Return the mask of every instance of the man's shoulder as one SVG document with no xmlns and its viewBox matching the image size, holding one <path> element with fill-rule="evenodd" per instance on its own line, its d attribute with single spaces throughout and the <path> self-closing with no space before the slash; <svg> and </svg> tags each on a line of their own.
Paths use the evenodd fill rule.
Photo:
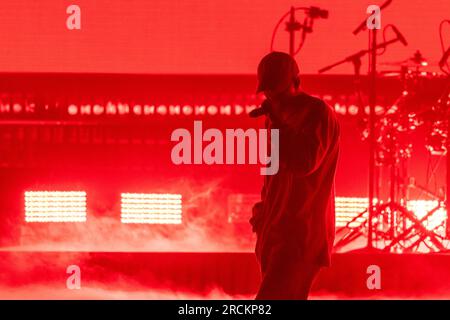
<svg viewBox="0 0 450 320">
<path fill-rule="evenodd" d="M 326 102 L 321 99 L 303 92 L 295 96 L 295 104 L 306 108 L 312 117 L 318 119 L 331 118 L 335 118 L 335 113 L 333 109 Z"/>
<path fill-rule="evenodd" d="M 294 97 L 301 101 L 310 103 L 315 104 L 319 104 L 324 103 L 323 100 L 317 97 L 311 95 L 305 92 L 300 92 Z"/>
</svg>

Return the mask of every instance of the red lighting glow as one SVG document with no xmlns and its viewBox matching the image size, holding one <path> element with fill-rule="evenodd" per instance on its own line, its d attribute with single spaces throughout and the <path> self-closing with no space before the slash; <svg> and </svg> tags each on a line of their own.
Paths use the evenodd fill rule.
<svg viewBox="0 0 450 320">
<path fill-rule="evenodd" d="M 25 222 L 86 222 L 86 192 L 82 191 L 27 191 L 25 194 Z"/>
<path fill-rule="evenodd" d="M 122 223 L 153 224 L 182 224 L 182 196 L 179 194 L 166 194 L 144 193 L 121 193 L 121 219 Z"/>
<path fill-rule="evenodd" d="M 348 222 L 355 218 L 366 210 L 368 206 L 368 198 L 348 197 L 335 197 L 336 217 L 336 227 L 345 227 Z M 418 219 L 422 219 L 426 214 L 438 206 L 438 201 L 430 200 L 409 200 L 407 204 L 408 210 L 412 211 Z M 424 223 L 427 229 L 432 230 L 439 226 L 444 224 L 447 217 L 446 209 L 442 208 L 438 208 L 433 214 L 428 217 Z M 367 211 L 364 214 L 353 221 L 350 227 L 356 227 L 366 220 L 367 216 Z"/>
<path fill-rule="evenodd" d="M 424 218 L 428 213 L 434 209 L 439 205 L 438 201 L 428 200 L 409 200 L 407 206 L 407 208 L 415 213 L 416 217 L 420 219 Z M 446 210 L 443 208 L 439 208 L 424 221 L 425 227 L 429 230 L 433 230 L 441 225 L 445 223 L 447 216 Z"/>
</svg>

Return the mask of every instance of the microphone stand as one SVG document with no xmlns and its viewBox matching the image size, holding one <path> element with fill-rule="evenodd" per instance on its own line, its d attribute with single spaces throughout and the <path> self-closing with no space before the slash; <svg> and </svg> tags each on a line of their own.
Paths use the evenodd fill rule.
<svg viewBox="0 0 450 320">
<path fill-rule="evenodd" d="M 362 57 L 369 53 L 369 188 L 368 225 L 368 238 L 367 249 L 369 250 L 373 249 L 373 227 L 374 205 L 375 177 L 375 166 L 376 138 L 375 131 L 376 117 L 375 110 L 377 98 L 376 90 L 377 78 L 376 64 L 377 50 L 384 48 L 396 42 L 401 41 L 398 37 L 394 39 L 377 44 L 377 29 L 369 30 L 369 46 L 368 50 L 362 50 L 339 61 L 331 65 L 325 67 L 319 70 L 319 74 L 325 72 L 337 66 L 347 62 L 351 62 L 354 64 L 356 76 L 358 76 Z"/>
<path fill-rule="evenodd" d="M 288 13 L 290 17 L 288 22 L 286 24 L 286 29 L 289 33 L 289 53 L 293 58 L 296 54 L 295 41 L 295 32 L 302 30 L 300 47 L 296 50 L 299 51 L 303 44 L 306 38 L 306 35 L 313 32 L 313 25 L 314 19 L 321 18 L 328 19 L 328 11 L 322 10 L 320 8 L 314 7 L 307 8 L 305 7 L 297 8 L 292 6 Z M 304 20 L 303 24 L 298 22 L 295 17 L 295 13 L 297 10 L 301 10 L 305 11 L 307 16 Z"/>
<path fill-rule="evenodd" d="M 335 67 L 345 63 L 350 62 L 355 64 L 356 61 L 356 63 L 355 67 L 358 67 L 358 60 L 360 63 L 360 59 L 364 56 L 369 53 L 372 53 L 372 49 L 368 49 L 370 50 L 362 50 L 343 59 L 337 62 L 323 68 L 322 68 L 317 72 L 322 73 L 323 73 L 332 69 Z M 389 40 L 382 43 L 378 44 L 375 45 L 375 52 L 377 51 L 376 50 L 385 48 L 390 45 L 399 41 L 401 41 L 397 38 L 394 38 L 396 39 Z"/>
<path fill-rule="evenodd" d="M 369 32 L 369 48 L 368 52 L 370 52 L 369 61 L 369 190 L 368 225 L 368 238 L 367 249 L 372 252 L 373 246 L 373 229 L 374 203 L 375 163 L 376 142 L 375 131 L 375 126 L 376 116 L 375 112 L 376 98 L 376 71 L 377 43 L 377 28 L 372 28 Z M 356 35 L 363 30 L 367 28 L 367 19 L 364 19 L 358 27 L 352 34 Z M 391 4 L 392 0 L 388 0 L 380 6 L 380 11 L 382 10 Z M 397 35 L 396 41 L 400 41 L 398 34 Z M 386 43 L 383 48 L 390 44 Z"/>
<path fill-rule="evenodd" d="M 446 119 L 447 123 L 447 128 L 446 151 L 446 189 L 445 206 L 447 214 L 446 229 L 446 237 L 450 240 L 450 111 L 448 107 L 445 110 Z M 443 105 L 447 107 L 447 103 L 450 103 L 450 75 L 447 76 L 448 84 L 445 90 L 443 95 L 441 97 Z"/>
<path fill-rule="evenodd" d="M 377 44 L 377 29 L 375 28 L 369 30 L 370 47 L 369 48 L 370 52 L 369 59 L 370 64 L 369 79 L 369 200 L 368 223 L 368 238 L 367 249 L 371 250 L 373 247 L 373 223 L 374 209 L 375 165 L 376 140 L 375 129 L 376 116 L 375 112 L 376 100 L 376 75 L 377 77 L 376 68 Z"/>
<path fill-rule="evenodd" d="M 295 32 L 299 30 L 300 30 L 300 25 L 295 19 L 295 8 L 291 6 L 290 13 L 290 19 L 286 26 L 288 28 L 286 28 L 289 33 L 289 53 L 293 58 L 295 51 Z"/>
<path fill-rule="evenodd" d="M 286 29 L 289 33 L 289 53 L 293 58 L 295 55 L 295 32 L 299 31 L 304 28 L 297 20 L 296 22 L 295 14 L 296 8 L 292 6 L 290 10 L 290 17 L 289 22 L 286 23 Z M 305 32 L 304 29 L 303 32 Z"/>
</svg>

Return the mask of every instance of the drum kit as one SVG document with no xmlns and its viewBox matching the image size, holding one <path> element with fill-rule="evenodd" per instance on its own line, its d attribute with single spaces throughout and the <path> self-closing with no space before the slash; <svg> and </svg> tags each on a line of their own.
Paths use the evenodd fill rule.
<svg viewBox="0 0 450 320">
<path fill-rule="evenodd" d="M 395 78 L 401 82 L 403 90 L 393 104 L 381 114 L 377 114 L 374 133 L 376 138 L 375 160 L 376 194 L 372 218 L 373 240 L 376 248 L 388 252 L 412 252 L 416 251 L 437 252 L 445 251 L 450 238 L 450 219 L 444 219 L 438 224 L 432 223 L 438 214 L 442 214 L 447 208 L 446 200 L 448 196 L 443 188 L 438 191 L 417 185 L 414 178 L 408 176 L 408 163 L 413 155 L 412 133 L 420 129 L 425 135 L 424 145 L 429 154 L 441 157 L 447 156 L 447 186 L 450 186 L 450 155 L 446 152 L 450 146 L 449 132 L 450 126 L 450 78 L 438 73 L 425 71 L 429 64 L 418 50 L 412 57 L 407 60 L 383 65 L 399 67 L 400 70 L 379 72 L 380 77 Z M 347 223 L 346 227 L 338 230 L 336 249 L 342 248 L 359 238 L 367 235 L 368 215 L 367 209 Z M 415 190 L 432 200 L 432 205 L 419 215 L 409 206 L 410 196 Z M 367 138 L 369 129 L 367 126 L 363 130 L 362 139 Z M 388 172 L 388 179 L 381 179 L 383 172 Z M 444 83 L 444 86 L 437 86 L 436 83 Z M 388 199 L 384 202 L 381 198 Z"/>
<path fill-rule="evenodd" d="M 395 71 L 377 72 L 377 57 L 390 46 L 398 42 L 407 47 L 407 42 L 396 26 L 390 24 L 383 28 L 383 42 L 377 42 L 378 28 L 369 27 L 369 19 L 366 16 L 352 34 L 356 35 L 367 29 L 369 37 L 368 49 L 361 50 L 319 70 L 321 74 L 345 63 L 353 63 L 355 78 L 355 87 L 361 103 L 360 77 L 361 58 L 369 56 L 368 88 L 368 117 L 364 118 L 363 138 L 369 141 L 369 173 L 368 208 L 348 222 L 345 227 L 337 231 L 336 249 L 340 249 L 360 237 L 367 238 L 366 250 L 379 249 L 389 252 L 407 252 L 427 250 L 433 252 L 447 251 L 446 245 L 450 243 L 450 218 L 443 219 L 443 223 L 435 224 L 435 216 L 450 210 L 450 155 L 447 151 L 450 147 L 450 73 L 444 68 L 450 56 L 450 48 L 445 51 L 442 35 L 442 26 L 450 20 L 443 20 L 439 26 L 442 47 L 444 54 L 437 64 L 443 73 L 424 71 L 431 66 L 419 51 L 403 61 L 385 64 L 385 66 L 396 66 Z M 437 192 L 427 189 L 428 183 L 423 187 L 417 185 L 414 178 L 408 176 L 407 167 L 408 161 L 413 155 L 412 133 L 423 128 L 426 132 L 425 147 L 431 155 L 446 156 L 447 168 L 446 191 Z M 286 24 L 286 30 L 289 34 L 289 52 L 294 57 L 304 45 L 306 35 L 312 33 L 313 19 L 328 17 L 328 12 L 315 7 L 307 8 L 291 8 L 278 22 L 273 32 L 271 47 L 273 47 L 274 38 L 280 24 L 289 16 L 290 20 Z M 399 79 L 403 89 L 393 104 L 379 115 L 377 108 L 377 80 L 380 76 Z M 409 207 L 410 192 L 413 188 L 419 190 L 421 195 L 426 194 L 435 205 L 419 215 Z M 305 11 L 308 17 L 303 24 L 296 21 L 295 13 L 300 10 Z M 385 38 L 386 28 L 391 28 L 396 37 L 389 40 Z M 301 31 L 301 43 L 295 51 L 295 33 Z M 388 192 L 381 190 L 381 183 L 388 180 Z M 386 168 L 389 173 L 389 179 L 380 179 Z M 382 10 L 391 4 L 389 0 L 377 9 Z M 445 84 L 443 90 L 435 84 L 439 82 Z M 380 199 L 386 198 L 387 202 Z"/>
</svg>

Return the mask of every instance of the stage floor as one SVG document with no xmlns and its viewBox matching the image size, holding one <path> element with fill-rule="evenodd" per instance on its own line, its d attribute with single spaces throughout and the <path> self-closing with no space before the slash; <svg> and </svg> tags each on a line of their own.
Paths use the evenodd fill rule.
<svg viewBox="0 0 450 320">
<path fill-rule="evenodd" d="M 258 267 L 254 254 L 250 252 L 60 252 L 0 251 L 0 299 L 253 299 L 260 279 Z M 333 255 L 331 267 L 323 269 L 314 285 L 311 296 L 312 299 L 450 299 L 450 254 L 387 254 L 354 252 Z M 367 286 L 368 273 L 367 268 L 372 265 L 380 266 L 381 273 L 381 289 L 369 290 Z M 81 273 L 81 289 L 68 289 L 66 283 L 71 274 L 67 274 L 67 268 L 72 265 L 80 266 Z"/>
</svg>

